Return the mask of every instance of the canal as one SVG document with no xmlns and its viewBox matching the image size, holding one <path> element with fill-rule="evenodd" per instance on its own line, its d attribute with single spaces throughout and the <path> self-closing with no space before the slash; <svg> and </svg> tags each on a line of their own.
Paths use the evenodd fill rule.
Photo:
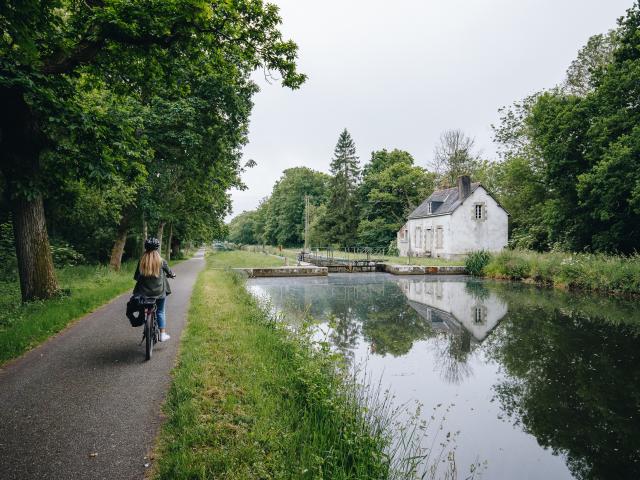
<svg viewBox="0 0 640 480">
<path fill-rule="evenodd" d="M 366 371 L 392 392 L 399 404 L 422 404 L 421 414 L 428 422 L 431 416 L 445 418 L 440 436 L 454 439 L 456 464 L 462 479 L 472 463 L 484 463 L 482 478 L 507 479 L 640 478 L 640 314 L 637 302 L 585 296 L 511 283 L 478 280 L 467 277 L 398 276 L 375 274 L 337 274 L 319 278 L 250 279 L 247 286 L 254 295 L 268 300 L 291 323 L 314 317 L 319 331 L 328 332 L 329 342 L 355 366 L 366 364 Z"/>
</svg>

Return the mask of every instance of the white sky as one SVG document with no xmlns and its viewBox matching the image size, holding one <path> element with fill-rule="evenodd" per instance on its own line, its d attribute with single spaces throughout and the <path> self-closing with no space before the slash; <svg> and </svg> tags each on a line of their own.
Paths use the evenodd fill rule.
<svg viewBox="0 0 640 480">
<path fill-rule="evenodd" d="M 284 169 L 303 165 L 326 173 L 339 132 L 345 127 L 352 133 L 362 163 L 369 160 L 372 150 L 400 148 L 411 152 L 418 165 L 425 166 L 431 158 L 440 133 L 446 129 L 459 128 L 476 139 L 476 144 L 487 158 L 495 157 L 490 125 L 498 121 L 498 108 L 561 82 L 567 67 L 591 35 L 608 31 L 634 2 L 627 0 L 270 0 L 280 6 L 285 38 L 292 38 L 299 46 L 299 68 L 310 77 L 300 90 L 294 91 L 265 82 L 262 72 L 255 75 L 262 90 L 256 96 L 245 160 L 254 159 L 258 164 L 242 176 L 249 190 L 232 192 L 234 215 L 255 208 L 263 197 L 267 196 Z"/>
</svg>

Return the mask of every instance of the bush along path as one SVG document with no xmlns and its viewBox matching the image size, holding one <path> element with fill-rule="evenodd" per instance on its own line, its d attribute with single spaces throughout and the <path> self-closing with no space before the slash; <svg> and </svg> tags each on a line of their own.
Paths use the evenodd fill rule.
<svg viewBox="0 0 640 480">
<path fill-rule="evenodd" d="M 150 462 L 147 458 L 161 422 L 160 408 L 169 386 L 170 371 L 174 364 L 192 290 L 198 273 L 204 265 L 203 254 L 199 254 L 173 268 L 178 276 L 171 284 L 173 292 L 167 302 L 168 332 L 173 336 L 169 342 L 158 344 L 151 362 L 145 362 L 143 347 L 138 346 L 142 331 L 131 327 L 124 314 L 128 294 L 123 295 L 78 322 L 44 344 L 5 366 L 0 373 L 0 476 L 4 480 L 35 478 L 68 479 L 119 479 L 142 478 Z"/>
</svg>

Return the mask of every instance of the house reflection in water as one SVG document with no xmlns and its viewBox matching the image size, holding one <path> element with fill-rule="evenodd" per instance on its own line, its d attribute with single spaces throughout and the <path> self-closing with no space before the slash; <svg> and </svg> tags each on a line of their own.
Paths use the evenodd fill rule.
<svg viewBox="0 0 640 480">
<path fill-rule="evenodd" d="M 408 303 L 439 335 L 439 341 L 434 343 L 436 350 L 436 366 L 440 371 L 444 379 L 452 383 L 459 383 L 472 374 L 467 358 L 476 345 L 481 344 L 506 315 L 508 310 L 507 304 L 485 288 L 480 282 L 453 279 L 435 280 L 399 279 L 398 285 L 407 298 Z"/>
</svg>

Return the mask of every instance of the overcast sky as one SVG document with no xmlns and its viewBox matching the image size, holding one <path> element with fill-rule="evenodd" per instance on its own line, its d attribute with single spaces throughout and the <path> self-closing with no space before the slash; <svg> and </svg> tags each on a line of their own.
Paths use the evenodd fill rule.
<svg viewBox="0 0 640 480">
<path fill-rule="evenodd" d="M 495 158 L 491 127 L 498 119 L 498 108 L 561 82 L 567 67 L 590 36 L 615 27 L 617 18 L 633 5 L 632 0 L 270 0 L 281 8 L 284 35 L 299 44 L 299 68 L 310 77 L 300 90 L 291 91 L 276 84 L 268 84 L 261 73 L 255 77 L 262 90 L 255 96 L 249 139 L 244 158 L 256 160 L 257 165 L 242 176 L 249 190 L 232 192 L 234 215 L 256 207 L 285 169 L 302 165 L 328 172 L 334 146 L 341 130 L 346 127 L 352 134 L 362 163 L 369 160 L 372 150 L 400 148 L 411 152 L 418 165 L 425 166 L 431 158 L 440 133 L 446 129 L 459 128 L 472 137 L 487 158 Z"/>
</svg>

